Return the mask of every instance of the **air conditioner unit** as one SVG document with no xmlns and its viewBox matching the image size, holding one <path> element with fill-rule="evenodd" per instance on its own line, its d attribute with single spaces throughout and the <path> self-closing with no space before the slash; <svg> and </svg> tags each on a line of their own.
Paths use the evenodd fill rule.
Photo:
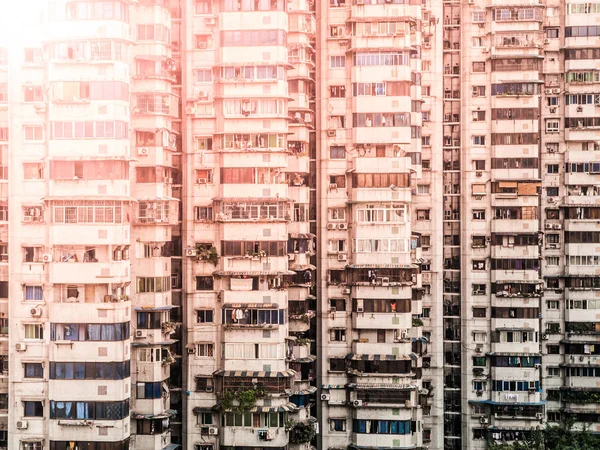
<svg viewBox="0 0 600 450">
<path fill-rule="evenodd" d="M 322 401 L 329 401 L 330 399 L 330 394 L 321 394 L 321 397 L 320 397 Z"/>
<path fill-rule="evenodd" d="M 352 291 L 348 288 L 346 288 L 342 290 L 342 293 L 345 295 L 349 295 L 351 292 Z"/>
<path fill-rule="evenodd" d="M 149 152 L 149 149 L 147 148 L 138 148 L 137 150 L 138 156 L 148 156 Z"/>
<path fill-rule="evenodd" d="M 147 330 L 136 330 L 135 333 L 135 338 L 142 339 L 140 338 L 145 338 L 147 334 L 146 331 Z"/>
<path fill-rule="evenodd" d="M 487 48 L 482 48 L 482 53 L 489 53 L 490 49 L 489 51 L 489 48 L 485 47 Z"/>
<path fill-rule="evenodd" d="M 482 177 L 483 175 L 484 174 L 480 171 L 477 171 L 476 173 L 476 177 Z"/>
<path fill-rule="evenodd" d="M 207 178 L 198 178 L 197 180 L 197 184 L 207 184 Z"/>
<path fill-rule="evenodd" d="M 382 277 L 381 280 L 381 284 L 384 286 L 389 285 L 390 281 L 389 277 Z"/>
<path fill-rule="evenodd" d="M 337 189 L 338 187 L 336 183 L 332 183 L 329 185 L 329 189 L 332 190 Z"/>
<path fill-rule="evenodd" d="M 43 254 L 42 256 L 42 260 L 44 263 L 48 263 L 52 262 L 52 254 Z"/>
<path fill-rule="evenodd" d="M 196 108 L 192 107 L 187 107 L 186 110 L 186 114 L 189 115 L 195 115 L 196 113 Z"/>
<path fill-rule="evenodd" d="M 216 23 L 216 18 L 212 17 L 207 17 L 209 18 L 205 18 L 205 24 L 209 26 L 214 26 Z"/>
<path fill-rule="evenodd" d="M 483 424 L 487 424 L 489 423 L 489 419 L 486 417 L 480 417 L 480 423 Z"/>
<path fill-rule="evenodd" d="M 560 224 L 553 224 L 553 229 L 555 229 L 560 230 L 562 227 L 562 225 Z"/>
<path fill-rule="evenodd" d="M 197 256 L 197 250 L 193 248 L 190 248 L 185 250 L 185 255 L 188 257 L 192 257 Z"/>
<path fill-rule="evenodd" d="M 549 44 L 549 39 L 544 39 L 544 44 Z"/>
<path fill-rule="evenodd" d="M 207 47 L 207 43 L 205 42 L 198 42 L 196 47 L 199 49 L 206 49 Z"/>
<path fill-rule="evenodd" d="M 476 353 L 482 353 L 482 348 L 480 347 L 476 347 L 475 350 Z"/>
<path fill-rule="evenodd" d="M 363 401 L 361 400 L 355 400 L 352 402 L 353 406 L 358 407 L 362 406 L 363 405 Z"/>
<path fill-rule="evenodd" d="M 26 351 L 27 347 L 27 344 L 25 343 L 16 343 L 15 348 L 16 351 Z"/>
<path fill-rule="evenodd" d="M 412 404 L 411 400 L 406 400 L 405 403 L 405 407 L 408 408 L 412 408 Z"/>
<path fill-rule="evenodd" d="M 199 99 L 207 99 L 208 97 L 209 96 L 207 91 L 200 91 L 198 94 Z"/>
<path fill-rule="evenodd" d="M 192 347 L 188 348 L 187 349 L 187 353 L 189 354 L 193 354 L 195 353 L 195 349 Z"/>
<path fill-rule="evenodd" d="M 548 197 L 547 200 L 548 203 L 555 203 L 556 200 L 554 200 L 556 199 L 552 197 Z"/>
<path fill-rule="evenodd" d="M 336 229 L 336 224 L 334 223 L 328 223 L 327 225 L 327 229 L 329 230 L 333 230 Z"/>
<path fill-rule="evenodd" d="M 543 413 L 536 413 L 536 419 L 542 420 L 544 417 Z"/>
<path fill-rule="evenodd" d="M 166 178 L 165 181 L 168 184 L 172 184 L 173 182 L 173 178 Z"/>
<path fill-rule="evenodd" d="M 548 340 L 549 337 L 548 334 L 542 334 L 541 339 L 544 340 Z"/>
<path fill-rule="evenodd" d="M 558 94 L 560 93 L 560 89 L 558 88 L 554 88 L 553 90 L 552 88 L 552 93 L 554 94 Z"/>
<path fill-rule="evenodd" d="M 477 200 L 482 200 L 483 198 L 483 196 L 481 195 L 474 195 L 474 199 Z"/>
<path fill-rule="evenodd" d="M 553 224 L 547 223 L 545 225 L 546 230 L 547 229 L 551 229 L 553 228 Z"/>
<path fill-rule="evenodd" d="M 545 94 L 548 95 L 552 94 L 552 89 L 545 89 Z"/>
<path fill-rule="evenodd" d="M 338 229 L 341 230 L 345 230 L 349 227 L 348 226 L 346 223 L 339 223 L 337 226 Z"/>
<path fill-rule="evenodd" d="M 41 317 L 42 313 L 42 308 L 39 306 L 37 306 L 30 309 L 30 315 L 33 317 Z"/>
<path fill-rule="evenodd" d="M 33 220 L 33 216 L 32 216 L 27 215 L 23 216 L 23 222 L 32 222 Z"/>
<path fill-rule="evenodd" d="M 576 108 L 577 112 L 583 112 L 583 107 L 581 106 L 579 106 Z"/>
<path fill-rule="evenodd" d="M 557 109 L 558 108 L 550 108 L 550 113 L 556 113 Z"/>
<path fill-rule="evenodd" d="M 218 431 L 219 431 L 217 427 L 209 427 L 208 432 L 208 434 L 214 436 L 218 435 Z"/>
<path fill-rule="evenodd" d="M 338 254 L 338 261 L 346 261 L 347 259 L 347 254 L 343 253 L 339 253 L 341 254 Z"/>
<path fill-rule="evenodd" d="M 26 430 L 28 427 L 28 421 L 26 420 L 18 420 L 16 424 L 16 428 L 20 430 Z"/>
<path fill-rule="evenodd" d="M 294 254 L 288 254 L 288 260 L 290 261 L 294 261 L 296 259 L 296 255 Z"/>
<path fill-rule="evenodd" d="M 328 137 L 336 137 L 336 130 L 328 130 L 327 133 Z"/>
</svg>

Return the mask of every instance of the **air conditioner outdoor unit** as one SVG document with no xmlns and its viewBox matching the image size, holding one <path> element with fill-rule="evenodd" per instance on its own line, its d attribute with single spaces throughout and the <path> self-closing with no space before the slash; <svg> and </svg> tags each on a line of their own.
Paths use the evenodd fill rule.
<svg viewBox="0 0 600 450">
<path fill-rule="evenodd" d="M 195 352 L 195 350 L 192 346 L 191 348 L 187 348 L 187 353 L 190 354 L 194 354 Z"/>
<path fill-rule="evenodd" d="M 338 261 L 346 261 L 347 259 L 347 255 L 345 253 L 341 253 L 339 254 L 338 255 Z"/>
<path fill-rule="evenodd" d="M 544 44 L 549 44 L 549 39 L 545 39 L 544 42 Z"/>
<path fill-rule="evenodd" d="M 337 189 L 338 187 L 336 183 L 332 183 L 329 185 L 329 189 L 332 190 Z"/>
<path fill-rule="evenodd" d="M 26 216 L 23 216 L 23 222 L 31 222 L 33 221 L 33 217 L 28 215 L 24 215 Z"/>
<path fill-rule="evenodd" d="M 290 261 L 294 261 L 296 259 L 296 255 L 294 254 L 288 254 L 288 260 Z"/>
<path fill-rule="evenodd" d="M 558 108 L 550 108 L 550 113 L 556 113 L 557 109 Z"/>
<path fill-rule="evenodd" d="M 186 249 L 185 251 L 185 255 L 188 257 L 193 257 L 197 255 L 197 250 L 192 248 L 190 249 Z"/>
<path fill-rule="evenodd" d="M 354 400 L 353 402 L 353 406 L 358 407 L 362 406 L 363 405 L 363 401 L 361 400 Z"/>
<path fill-rule="evenodd" d="M 405 407 L 408 408 L 412 408 L 412 404 L 411 400 L 406 400 L 405 403 Z"/>
<path fill-rule="evenodd" d="M 26 420 L 19 420 L 21 421 L 17 421 L 16 425 L 17 429 L 22 430 L 26 430 L 28 427 L 28 421 Z"/>
<path fill-rule="evenodd" d="M 476 173 L 476 177 L 482 177 L 483 175 L 484 174 L 480 171 L 477 171 Z"/>
<path fill-rule="evenodd" d="M 198 42 L 197 44 L 197 48 L 200 49 L 206 49 L 207 47 L 207 43 L 205 42 Z"/>
<path fill-rule="evenodd" d="M 192 107 L 187 107 L 186 110 L 186 114 L 189 115 L 195 115 L 196 113 L 196 108 Z"/>
<path fill-rule="evenodd" d="M 200 431 L 201 435 L 208 435 L 209 433 L 209 428 L 211 427 L 205 426 L 204 426 L 200 428 Z"/>
<path fill-rule="evenodd" d="M 487 424 L 489 423 L 489 419 L 486 417 L 481 417 L 480 419 L 480 423 L 483 424 Z"/>
<path fill-rule="evenodd" d="M 328 223 L 327 225 L 327 229 L 329 230 L 333 230 L 336 229 L 336 224 L 332 223 Z"/>
<path fill-rule="evenodd" d="M 208 434 L 214 436 L 218 435 L 218 428 L 216 427 L 209 427 L 208 432 Z"/>
<path fill-rule="evenodd" d="M 27 344 L 25 343 L 16 343 L 15 347 L 16 351 L 26 351 L 27 347 Z"/>
<path fill-rule="evenodd" d="M 207 17 L 209 18 L 205 18 L 205 24 L 209 26 L 212 26 L 216 24 L 216 18 L 212 17 Z"/>
<path fill-rule="evenodd" d="M 198 178 L 197 180 L 197 184 L 207 184 L 207 178 Z"/>
<path fill-rule="evenodd" d="M 321 400 L 324 401 L 329 401 L 330 399 L 330 394 L 321 394 Z"/>
<path fill-rule="evenodd" d="M 542 420 L 544 416 L 543 413 L 536 413 L 536 419 Z"/>
<path fill-rule="evenodd" d="M 41 317 L 42 313 L 42 311 L 41 307 L 37 306 L 30 309 L 30 315 L 33 317 Z"/>
<path fill-rule="evenodd" d="M 556 200 L 554 200 L 556 199 L 552 197 L 548 197 L 547 200 L 548 203 L 555 203 Z"/>
<path fill-rule="evenodd" d="M 349 226 L 345 223 L 341 223 L 337 225 L 337 228 L 341 230 L 346 230 L 348 227 Z"/>
<path fill-rule="evenodd" d="M 555 88 L 552 90 L 553 94 L 558 94 L 560 93 L 560 89 L 559 88 Z"/>
<path fill-rule="evenodd" d="M 336 137 L 336 130 L 328 130 L 327 133 L 328 136 L 331 137 Z"/>
<path fill-rule="evenodd" d="M 204 91 L 200 91 L 198 95 L 199 98 L 202 99 L 207 99 L 208 97 L 208 92 Z"/>
<path fill-rule="evenodd" d="M 545 89 L 545 94 L 548 95 L 552 94 L 552 89 Z"/>
<path fill-rule="evenodd" d="M 346 288 L 342 290 L 342 293 L 346 295 L 349 295 L 351 292 L 349 288 Z"/>
<path fill-rule="evenodd" d="M 390 281 L 389 277 L 383 277 L 382 276 L 381 281 L 382 286 L 384 286 L 389 285 Z"/>
<path fill-rule="evenodd" d="M 144 330 L 136 330 L 135 333 L 135 338 L 141 339 L 139 338 L 145 338 L 146 336 L 146 331 Z"/>
<path fill-rule="evenodd" d="M 554 229 L 560 230 L 562 227 L 562 225 L 560 224 L 554 224 L 553 226 L 553 230 Z"/>
<path fill-rule="evenodd" d="M 138 156 L 148 156 L 149 152 L 149 149 L 147 148 L 138 148 L 138 152 L 137 150 Z"/>
<path fill-rule="evenodd" d="M 42 260 L 44 263 L 48 263 L 52 262 L 52 254 L 43 254 L 42 259 Z"/>
<path fill-rule="evenodd" d="M 551 229 L 553 228 L 553 224 L 547 223 L 545 225 L 546 230 L 547 229 Z"/>
<path fill-rule="evenodd" d="M 482 353 L 482 348 L 480 347 L 476 347 L 475 350 L 476 353 Z"/>
</svg>

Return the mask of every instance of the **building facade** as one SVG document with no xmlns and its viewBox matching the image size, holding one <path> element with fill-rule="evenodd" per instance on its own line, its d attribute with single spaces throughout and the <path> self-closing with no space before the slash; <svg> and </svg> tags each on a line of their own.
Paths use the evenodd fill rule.
<svg viewBox="0 0 600 450">
<path fill-rule="evenodd" d="M 23 450 L 106 449 L 280 450 L 397 449 L 485 449 L 489 444 L 525 439 L 532 430 L 569 419 L 598 433 L 597 338 L 598 243 L 600 150 L 599 3 L 574 1 L 426 0 L 52 0 L 21 37 L 0 47 L 0 447 Z"/>
</svg>

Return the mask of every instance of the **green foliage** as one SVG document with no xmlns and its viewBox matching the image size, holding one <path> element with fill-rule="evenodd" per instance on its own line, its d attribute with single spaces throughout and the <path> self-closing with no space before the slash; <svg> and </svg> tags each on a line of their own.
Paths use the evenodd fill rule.
<svg viewBox="0 0 600 450">
<path fill-rule="evenodd" d="M 412 322 L 412 326 L 415 327 L 422 327 L 424 325 L 422 320 L 417 318 L 418 319 L 413 318 Z"/>
<path fill-rule="evenodd" d="M 303 423 L 299 422 L 292 427 L 290 431 L 290 443 L 294 444 L 298 444 L 309 443 L 315 438 L 316 434 L 316 429 L 313 424 L 307 423 Z"/>
<path fill-rule="evenodd" d="M 311 340 L 307 338 L 299 338 L 295 341 L 295 345 L 300 346 L 309 346 L 311 342 Z"/>
<path fill-rule="evenodd" d="M 260 387 L 245 389 L 239 389 L 236 391 L 228 390 L 224 390 L 219 399 L 220 401 L 222 410 L 227 411 L 232 410 L 236 412 L 241 412 L 248 411 L 254 407 L 257 400 L 264 397 L 266 394 L 265 388 Z"/>
<path fill-rule="evenodd" d="M 197 253 L 197 257 L 199 261 L 207 261 L 211 262 L 215 266 L 217 266 L 219 258 L 218 253 L 215 247 L 213 246 L 206 248 L 206 246 L 200 245 L 196 246 Z"/>
<path fill-rule="evenodd" d="M 582 430 L 573 430 L 573 420 L 570 420 L 558 426 L 550 426 L 542 430 L 538 430 L 534 431 L 530 439 L 525 441 L 508 444 L 491 444 L 489 450 L 595 450 L 600 449 L 600 436 L 593 434 L 586 428 Z"/>
</svg>

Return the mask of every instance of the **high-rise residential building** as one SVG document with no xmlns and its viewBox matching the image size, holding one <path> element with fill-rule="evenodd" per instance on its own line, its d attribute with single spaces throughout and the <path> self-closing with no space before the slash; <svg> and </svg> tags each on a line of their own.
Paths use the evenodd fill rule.
<svg viewBox="0 0 600 450">
<path fill-rule="evenodd" d="M 490 443 L 523 440 L 534 430 L 570 418 L 598 433 L 599 320 L 600 258 L 600 70 L 600 2 L 561 0 L 442 0 L 48 0 L 39 11 L 22 11 L 31 20 L 14 39 L 0 40 L 0 450 L 123 450 L 128 449 L 257 450 L 485 449 Z"/>
</svg>

